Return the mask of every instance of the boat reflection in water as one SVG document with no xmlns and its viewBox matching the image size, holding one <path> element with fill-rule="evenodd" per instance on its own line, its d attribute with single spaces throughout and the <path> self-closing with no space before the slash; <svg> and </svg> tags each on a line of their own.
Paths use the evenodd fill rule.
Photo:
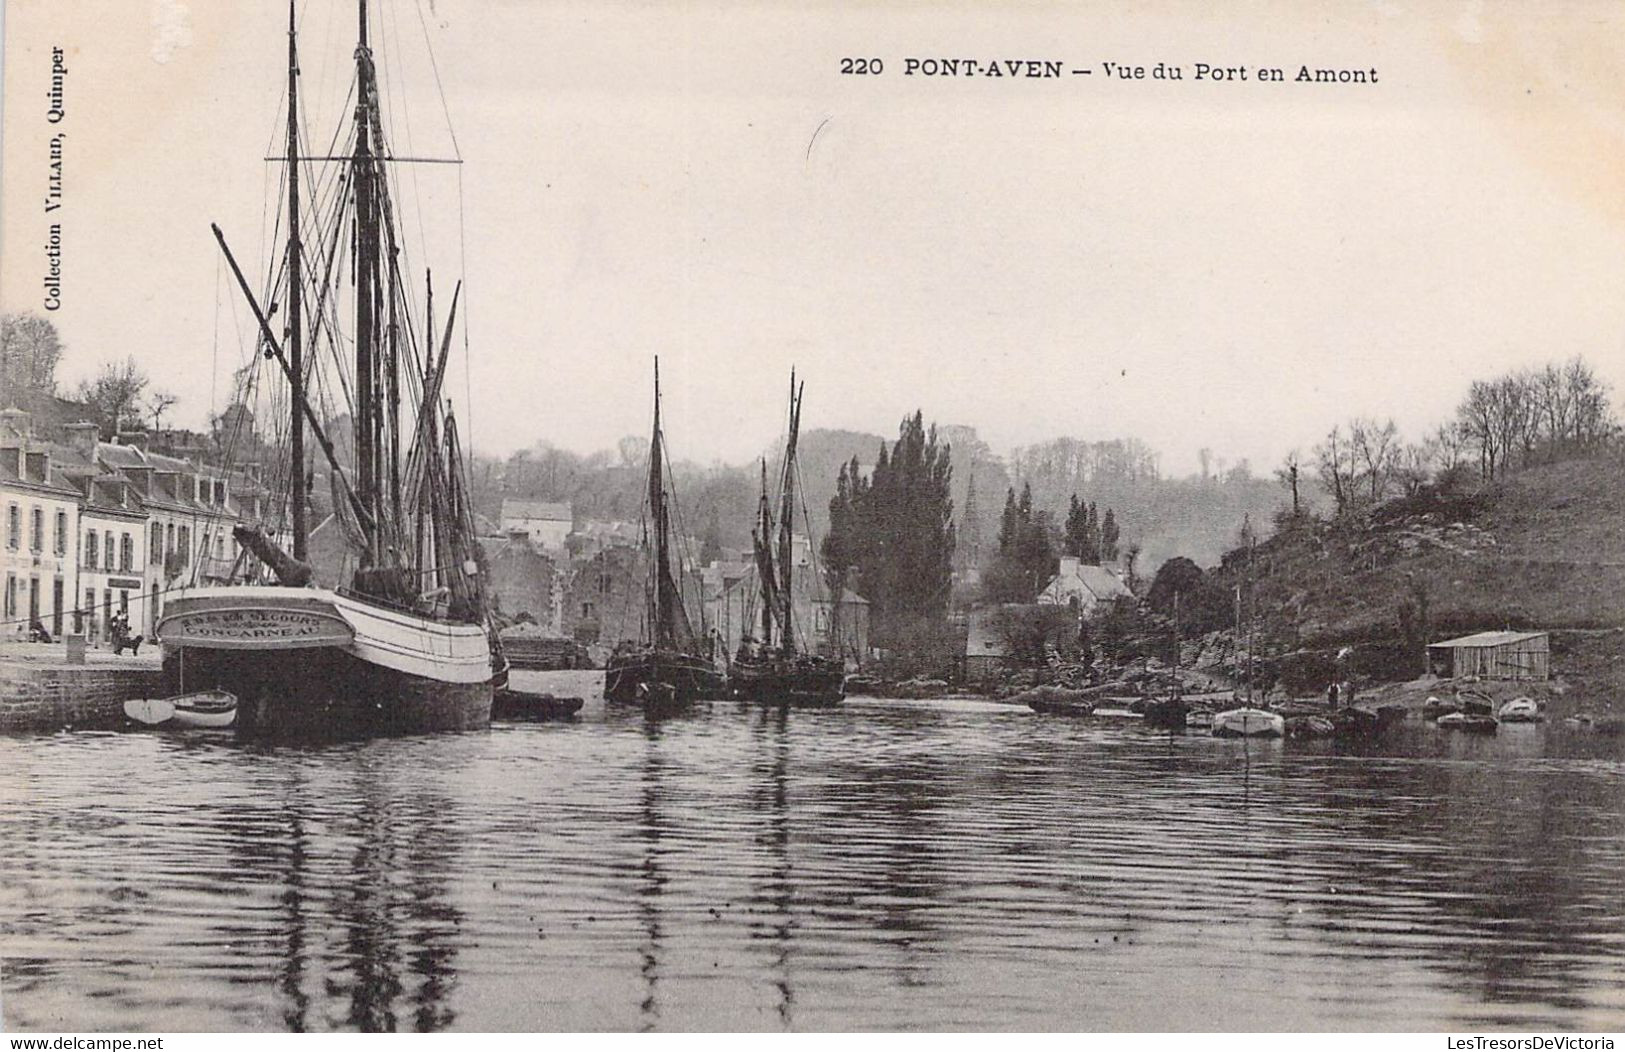
<svg viewBox="0 0 1625 1052">
<path fill-rule="evenodd" d="M 981 702 L 894 703 L 857 699 L 824 711 L 718 705 L 704 719 L 648 721 L 638 710 L 590 706 L 576 722 L 500 725 L 487 734 L 399 737 L 287 748 L 210 735 L 98 734 L 0 738 L 0 794 L 28 805 L 0 810 L 0 885 L 8 1026 L 36 1031 L 67 1017 L 86 1029 L 262 1030 L 1233 1029 L 1614 1029 L 1623 1026 L 1625 770 L 1620 741 L 1550 723 L 1513 725 L 1481 738 L 1408 722 L 1377 742 L 1218 740 L 1102 721 L 1035 721 L 1027 712 Z"/>
</svg>

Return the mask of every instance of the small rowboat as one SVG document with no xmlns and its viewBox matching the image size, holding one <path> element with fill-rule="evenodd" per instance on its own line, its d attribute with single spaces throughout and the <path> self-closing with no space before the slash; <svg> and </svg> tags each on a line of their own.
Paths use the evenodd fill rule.
<svg viewBox="0 0 1625 1052">
<path fill-rule="evenodd" d="M 1497 732 L 1499 724 L 1495 717 L 1458 712 L 1440 716 L 1437 721 L 1437 726 L 1442 729 L 1463 731 L 1471 733 L 1492 734 Z"/>
<path fill-rule="evenodd" d="M 1500 708 L 1498 715 L 1501 722 L 1508 723 L 1530 723 L 1543 721 L 1544 717 L 1537 702 L 1531 697 L 1519 697 L 1508 702 Z"/>
<path fill-rule="evenodd" d="M 235 723 L 238 704 L 236 696 L 223 690 L 208 690 L 162 699 L 131 699 L 124 702 L 124 711 L 132 721 L 149 726 L 170 726 L 195 728 L 229 728 Z"/>
<path fill-rule="evenodd" d="M 1096 711 L 1094 703 L 1085 692 L 1052 685 L 1041 685 L 1016 696 L 1013 700 L 1025 704 L 1035 712 L 1042 714 L 1077 717 L 1088 717 Z"/>
<path fill-rule="evenodd" d="M 1422 709 L 1422 718 L 1426 721 L 1434 721 L 1443 716 L 1461 711 L 1461 707 L 1457 704 L 1445 701 L 1435 696 L 1429 696 Z"/>
<path fill-rule="evenodd" d="M 1243 707 L 1218 713 L 1213 717 L 1212 734 L 1218 737 L 1243 738 L 1281 738 L 1285 730 L 1285 720 L 1279 714 L 1256 708 Z"/>
</svg>

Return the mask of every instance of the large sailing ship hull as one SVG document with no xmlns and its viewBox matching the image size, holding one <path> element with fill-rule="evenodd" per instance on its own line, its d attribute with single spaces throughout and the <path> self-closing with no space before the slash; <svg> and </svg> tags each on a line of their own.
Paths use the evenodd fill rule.
<svg viewBox="0 0 1625 1052">
<path fill-rule="evenodd" d="M 442 621 L 340 592 L 310 588 L 244 586 L 188 589 L 169 601 L 157 630 L 163 647 L 165 676 L 174 691 L 221 688 L 239 697 L 239 733 L 271 737 L 380 734 L 476 729 L 488 726 L 497 673 L 487 632 L 482 626 Z"/>
<path fill-rule="evenodd" d="M 840 703 L 845 697 L 845 673 L 838 666 L 819 660 L 791 659 L 790 660 L 736 661 L 730 671 L 727 680 L 729 695 L 737 699 L 768 704 L 803 706 L 832 706 Z"/>
<path fill-rule="evenodd" d="M 682 706 L 696 701 L 723 697 L 726 687 L 724 677 L 709 660 L 693 655 L 665 651 L 644 650 L 631 653 L 613 655 L 606 664 L 604 695 L 607 701 L 639 704 L 651 709 L 669 706 Z"/>
</svg>

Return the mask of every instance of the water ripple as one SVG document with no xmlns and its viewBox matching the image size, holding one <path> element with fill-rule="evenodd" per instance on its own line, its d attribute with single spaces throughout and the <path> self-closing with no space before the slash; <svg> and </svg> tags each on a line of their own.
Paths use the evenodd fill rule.
<svg viewBox="0 0 1625 1052">
<path fill-rule="evenodd" d="M 84 733 L 0 740 L 0 954 L 9 1026 L 26 1029 L 1264 1029 L 1619 1028 L 1625 1015 L 1625 766 L 1616 748 L 1554 732 L 1470 740 L 1415 727 L 1394 747 L 1356 755 L 1327 747 L 1174 738 L 1104 721 L 1068 722 L 978 703 L 902 704 L 855 700 L 835 711 L 772 713 L 719 704 L 705 717 L 654 722 L 592 708 L 578 723 L 502 726 L 488 733 L 301 747 L 263 747 L 207 736 Z"/>
</svg>

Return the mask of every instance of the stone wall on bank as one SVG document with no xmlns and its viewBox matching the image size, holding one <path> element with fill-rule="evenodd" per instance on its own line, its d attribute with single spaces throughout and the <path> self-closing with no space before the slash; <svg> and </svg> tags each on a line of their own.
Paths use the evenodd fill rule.
<svg viewBox="0 0 1625 1052">
<path fill-rule="evenodd" d="M 162 696 L 162 670 L 144 667 L 48 666 L 10 666 L 0 663 L 0 732 L 121 726 L 125 720 L 122 704 L 127 699 Z"/>
</svg>

